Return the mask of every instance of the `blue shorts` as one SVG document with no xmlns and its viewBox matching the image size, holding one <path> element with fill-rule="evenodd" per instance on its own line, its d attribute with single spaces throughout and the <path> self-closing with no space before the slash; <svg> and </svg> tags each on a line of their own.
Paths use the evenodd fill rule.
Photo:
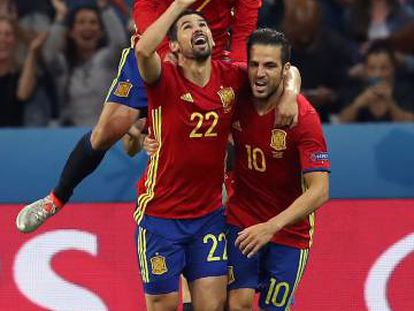
<svg viewBox="0 0 414 311">
<path fill-rule="evenodd" d="M 133 48 L 125 48 L 122 52 L 121 58 L 118 66 L 118 70 L 116 78 L 113 81 L 107 95 L 105 102 L 113 102 L 127 106 L 136 109 L 142 109 L 147 107 L 147 97 L 143 81 L 138 70 L 135 54 Z"/>
<path fill-rule="evenodd" d="M 227 231 L 228 247 L 229 281 L 228 290 L 234 289 L 251 288 L 256 290 L 260 293 L 259 304 L 260 308 L 264 310 L 289 310 L 289 307 L 292 303 L 294 293 L 303 275 L 308 257 L 309 249 L 299 249 L 278 244 L 269 243 L 265 246 L 253 257 L 249 259 L 241 253 L 240 249 L 234 245 L 238 233 L 240 229 L 236 227 L 228 225 Z"/>
<path fill-rule="evenodd" d="M 227 276 L 227 262 L 224 209 L 220 209 L 201 218 L 186 220 L 174 220 L 145 216 L 139 225 L 136 236 L 136 241 L 139 265 L 145 293 L 153 295 L 169 293 L 178 291 L 181 273 L 191 282 L 197 279 L 212 276 Z"/>
</svg>

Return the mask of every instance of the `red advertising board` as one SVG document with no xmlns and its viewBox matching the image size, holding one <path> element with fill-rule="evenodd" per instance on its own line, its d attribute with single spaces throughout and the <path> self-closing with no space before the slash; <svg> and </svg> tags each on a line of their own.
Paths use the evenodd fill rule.
<svg viewBox="0 0 414 311">
<path fill-rule="evenodd" d="M 132 217 L 133 204 L 70 204 L 33 234 L 20 234 L 15 228 L 14 219 L 21 206 L 13 205 L 0 205 L 0 310 L 26 311 L 37 310 L 78 310 L 82 311 L 105 310 L 123 311 L 146 310 L 138 272 L 134 241 L 135 227 Z M 293 310 L 300 311 L 410 311 L 414 310 L 414 200 L 346 200 L 330 202 L 317 213 L 315 241 L 303 281 L 298 290 Z"/>
</svg>

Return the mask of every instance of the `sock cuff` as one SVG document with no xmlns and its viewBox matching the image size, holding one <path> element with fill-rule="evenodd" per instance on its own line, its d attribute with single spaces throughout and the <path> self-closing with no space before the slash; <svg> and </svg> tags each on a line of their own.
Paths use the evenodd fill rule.
<svg viewBox="0 0 414 311">
<path fill-rule="evenodd" d="M 49 196 L 53 203 L 57 208 L 61 208 L 65 205 L 64 204 L 61 200 L 57 198 L 53 191 L 51 192 L 50 192 Z"/>
</svg>

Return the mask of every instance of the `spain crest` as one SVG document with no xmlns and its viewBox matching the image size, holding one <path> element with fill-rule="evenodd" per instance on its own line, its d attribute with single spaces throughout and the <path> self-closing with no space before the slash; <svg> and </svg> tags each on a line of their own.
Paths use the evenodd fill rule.
<svg viewBox="0 0 414 311">
<path fill-rule="evenodd" d="M 235 99 L 235 95 L 234 91 L 231 87 L 227 87 L 225 88 L 221 88 L 217 93 L 219 96 L 223 105 L 224 113 L 228 113 L 231 112 L 233 105 L 233 103 Z"/>
<path fill-rule="evenodd" d="M 279 151 L 285 150 L 287 148 L 286 144 L 287 132 L 279 129 L 273 129 L 272 132 L 271 140 L 270 145 L 274 150 Z"/>
<path fill-rule="evenodd" d="M 117 86 L 114 92 L 115 95 L 119 97 L 128 97 L 131 89 L 132 88 L 132 84 L 129 82 L 124 82 L 120 81 L 122 82 L 118 82 Z"/>
<path fill-rule="evenodd" d="M 165 257 L 158 255 L 151 258 L 150 259 L 151 264 L 152 274 L 157 275 L 161 275 L 167 272 L 168 270 Z"/>
</svg>

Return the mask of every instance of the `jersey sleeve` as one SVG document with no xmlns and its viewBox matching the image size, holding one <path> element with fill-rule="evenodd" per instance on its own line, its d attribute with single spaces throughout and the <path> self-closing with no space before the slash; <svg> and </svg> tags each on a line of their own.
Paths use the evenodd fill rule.
<svg viewBox="0 0 414 311">
<path fill-rule="evenodd" d="M 134 2 L 132 15 L 133 15 L 134 22 L 138 33 L 141 34 L 153 23 L 155 22 L 168 7 L 172 1 L 165 1 L 143 0 L 135 0 Z M 164 38 L 157 51 L 163 60 L 170 51 L 169 46 L 168 39 Z"/>
<path fill-rule="evenodd" d="M 147 107 L 147 98 L 142 78 L 140 76 L 134 51 L 132 48 L 127 48 L 122 51 L 121 59 L 118 66 L 118 70 L 116 78 L 113 81 L 106 98 L 105 102 L 113 102 L 127 106 L 135 109 L 139 109 Z"/>
<path fill-rule="evenodd" d="M 236 61 L 246 61 L 247 57 L 246 48 L 246 41 L 249 36 L 257 27 L 258 16 L 258 12 L 261 6 L 261 0 L 236 0 L 234 10 L 235 11 L 233 24 L 232 29 L 232 34 L 231 51 L 229 56 L 231 60 Z"/>
<path fill-rule="evenodd" d="M 308 104 L 307 110 L 304 114 L 303 118 L 299 120 L 299 137 L 298 148 L 300 156 L 300 160 L 303 173 L 318 171 L 330 171 L 330 162 L 326 143 L 322 129 L 322 126 L 318 114 L 312 106 Z M 298 100 L 305 100 L 303 97 Z"/>
</svg>

